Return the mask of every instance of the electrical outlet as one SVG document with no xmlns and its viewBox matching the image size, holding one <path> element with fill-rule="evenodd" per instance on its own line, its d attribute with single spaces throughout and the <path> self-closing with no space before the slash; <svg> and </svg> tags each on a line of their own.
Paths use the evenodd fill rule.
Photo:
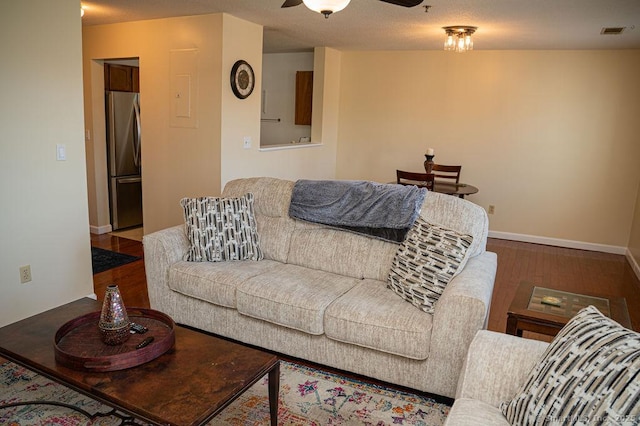
<svg viewBox="0 0 640 426">
<path fill-rule="evenodd" d="M 30 265 L 28 265 L 20 267 L 20 282 L 23 283 L 27 283 L 31 281 L 32 281 L 31 271 L 30 269 Z"/>
<path fill-rule="evenodd" d="M 494 214 L 495 212 L 495 206 L 493 205 L 489 205 L 488 208 L 488 214 Z"/>
</svg>

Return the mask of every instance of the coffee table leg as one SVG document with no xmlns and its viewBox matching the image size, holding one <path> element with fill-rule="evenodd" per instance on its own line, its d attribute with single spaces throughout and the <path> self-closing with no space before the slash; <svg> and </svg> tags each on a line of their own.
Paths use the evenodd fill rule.
<svg viewBox="0 0 640 426">
<path fill-rule="evenodd" d="M 268 384 L 269 402 L 270 414 L 271 426 L 277 426 L 278 422 L 278 409 L 279 393 L 280 371 L 280 366 L 279 362 L 269 371 Z"/>
</svg>

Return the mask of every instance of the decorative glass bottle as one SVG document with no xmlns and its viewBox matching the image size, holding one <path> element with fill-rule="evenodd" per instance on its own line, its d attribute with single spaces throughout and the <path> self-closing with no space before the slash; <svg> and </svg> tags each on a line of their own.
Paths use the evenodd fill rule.
<svg viewBox="0 0 640 426">
<path fill-rule="evenodd" d="M 130 336 L 130 322 L 117 285 L 109 285 L 106 289 L 105 296 L 100 317 L 98 326 L 100 330 L 102 341 L 108 345 L 119 345 L 125 342 Z"/>
</svg>

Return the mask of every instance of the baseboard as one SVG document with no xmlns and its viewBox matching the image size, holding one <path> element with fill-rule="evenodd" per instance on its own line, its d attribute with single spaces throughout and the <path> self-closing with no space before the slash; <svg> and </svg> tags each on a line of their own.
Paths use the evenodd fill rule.
<svg viewBox="0 0 640 426">
<path fill-rule="evenodd" d="M 97 295 L 94 293 L 91 294 L 86 296 L 88 298 L 90 298 L 94 300 L 97 300 Z"/>
<path fill-rule="evenodd" d="M 634 257 L 629 249 L 627 249 L 626 254 L 626 256 L 634 272 L 638 278 L 639 280 L 640 278 L 640 267 L 638 263 Z"/>
<path fill-rule="evenodd" d="M 111 232 L 112 232 L 112 227 L 109 223 L 109 225 L 97 226 L 90 225 L 90 233 L 99 235 L 104 234 Z"/>
<path fill-rule="evenodd" d="M 496 231 L 489 231 L 489 237 L 499 239 L 526 242 L 553 246 L 577 249 L 602 252 L 615 254 L 626 255 L 628 250 L 627 247 L 615 246 L 577 241 L 522 234 L 511 233 Z"/>
</svg>

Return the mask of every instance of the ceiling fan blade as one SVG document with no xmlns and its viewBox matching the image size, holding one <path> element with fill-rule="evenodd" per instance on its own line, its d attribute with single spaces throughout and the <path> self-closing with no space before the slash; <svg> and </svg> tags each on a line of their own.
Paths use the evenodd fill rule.
<svg viewBox="0 0 640 426">
<path fill-rule="evenodd" d="M 381 1 L 400 6 L 409 7 L 413 7 L 418 5 L 422 3 L 424 1 L 422 0 L 379 0 Z"/>
<path fill-rule="evenodd" d="M 303 3 L 303 0 L 284 0 L 286 1 L 282 4 L 281 8 L 285 8 L 295 6 L 297 6 Z"/>
</svg>

